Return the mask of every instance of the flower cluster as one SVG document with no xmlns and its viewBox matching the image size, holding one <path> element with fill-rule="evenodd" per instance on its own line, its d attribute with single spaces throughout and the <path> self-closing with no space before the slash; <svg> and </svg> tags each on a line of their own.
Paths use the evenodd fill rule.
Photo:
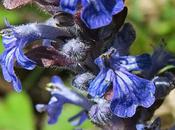
<svg viewBox="0 0 175 130">
<path fill-rule="evenodd" d="M 117 124 L 134 122 L 131 129 L 136 129 L 136 124 L 140 124 L 137 129 L 147 127 L 143 124 L 152 117 L 153 113 L 159 106 L 156 106 L 158 101 L 164 99 L 169 92 L 175 87 L 174 76 L 170 71 L 159 75 L 158 71 L 170 64 L 175 66 L 175 58 L 171 54 L 164 50 L 162 46 L 155 50 L 153 54 L 143 54 L 135 56 L 130 56 L 129 49 L 136 37 L 135 31 L 133 27 L 130 23 L 124 23 L 128 8 L 124 7 L 124 1 L 122 0 L 55 0 L 52 1 L 33 1 L 50 13 L 52 17 L 44 23 L 34 23 L 18 26 L 12 26 L 6 20 L 7 29 L 2 29 L 2 40 L 5 50 L 0 56 L 0 63 L 3 75 L 5 80 L 11 83 L 13 87 L 17 92 L 21 92 L 21 83 L 14 71 L 14 66 L 19 66 L 25 69 L 32 70 L 37 66 L 48 67 L 53 67 L 63 68 L 74 72 L 72 86 L 76 88 L 72 90 L 65 86 L 61 78 L 57 76 L 53 76 L 47 88 L 50 93 L 51 97 L 48 104 L 37 104 L 36 109 L 40 112 L 47 111 L 49 118 L 48 123 L 52 124 L 56 123 L 62 111 L 64 104 L 72 104 L 81 107 L 82 111 L 68 120 L 75 125 L 81 125 L 88 117 L 93 123 L 105 128 L 109 126 L 114 126 Z M 39 44 L 25 51 L 23 49 L 31 43 L 41 39 L 43 44 Z M 81 25 L 84 23 L 87 27 Z"/>
</svg>

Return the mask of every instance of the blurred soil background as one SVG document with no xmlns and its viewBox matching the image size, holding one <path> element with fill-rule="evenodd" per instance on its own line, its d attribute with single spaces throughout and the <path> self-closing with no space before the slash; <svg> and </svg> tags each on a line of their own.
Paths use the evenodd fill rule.
<svg viewBox="0 0 175 130">
<path fill-rule="evenodd" d="M 1 74 L 0 79 L 0 130 L 69 130 L 78 129 L 71 126 L 67 121 L 70 116 L 75 114 L 79 112 L 80 108 L 71 105 L 66 105 L 59 119 L 57 124 L 53 125 L 47 125 L 47 118 L 45 114 L 40 114 L 35 111 L 34 105 L 38 103 L 47 103 L 50 96 L 45 89 L 46 83 L 48 83 L 51 76 L 55 74 L 60 75 L 69 87 L 71 83 L 70 79 L 72 77 L 70 73 L 64 70 L 58 70 L 55 68 L 44 69 L 42 68 L 37 68 L 32 71 L 27 71 L 16 67 L 16 73 L 20 78 L 22 82 L 23 86 L 23 92 L 19 94 L 13 91 L 8 83 L 4 81 L 4 80 Z M 175 0 L 126 0 L 129 12 L 126 22 L 131 22 L 134 26 L 136 30 L 137 34 L 137 38 L 131 49 L 131 53 L 135 55 L 142 53 L 147 52 L 151 53 L 158 43 L 163 39 L 167 43 L 166 49 L 174 53 L 175 53 Z M 10 11 L 6 10 L 0 3 L 0 29 L 5 28 L 4 22 L 4 18 L 7 18 L 12 25 L 18 25 L 27 23 L 32 22 L 41 22 L 46 20 L 49 16 L 48 14 L 44 13 L 38 8 L 34 5 L 30 5 Z M 166 99 L 163 105 L 156 111 L 155 116 L 156 117 L 160 116 L 162 120 L 162 129 L 165 129 L 174 124 L 175 120 L 175 91 L 173 91 Z M 95 129 L 89 121 L 88 121 L 81 126 L 84 130 L 91 130 Z M 4 52 L 3 51 L 3 46 L 1 42 L 1 36 L 0 38 L 0 53 Z"/>
</svg>

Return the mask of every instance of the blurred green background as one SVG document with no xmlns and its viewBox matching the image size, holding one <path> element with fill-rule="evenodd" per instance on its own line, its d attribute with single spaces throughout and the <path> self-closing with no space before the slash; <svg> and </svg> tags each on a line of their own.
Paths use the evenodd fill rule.
<svg viewBox="0 0 175 130">
<path fill-rule="evenodd" d="M 50 77 L 54 74 L 60 74 L 63 79 L 67 79 L 68 75 L 71 79 L 71 75 L 66 71 L 60 71 L 54 68 L 46 69 L 38 68 L 32 71 L 28 71 L 17 68 L 16 71 L 20 78 L 23 84 L 23 92 L 19 94 L 14 92 L 13 91 L 8 83 L 3 80 L 2 76 L 0 76 L 0 130 L 71 130 L 76 129 L 67 122 L 67 120 L 70 116 L 75 114 L 81 109 L 73 106 L 69 107 L 67 105 L 65 106 L 61 116 L 57 124 L 53 125 L 47 125 L 47 117 L 43 114 L 35 113 L 34 105 L 38 103 L 48 103 L 49 95 L 44 88 Z M 154 46 L 163 38 L 167 44 L 167 49 L 172 52 L 175 52 L 175 0 L 129 0 L 126 1 L 129 11 L 127 21 L 131 22 L 134 26 L 136 30 L 137 34 L 137 38 L 131 49 L 131 53 L 136 54 L 147 52 L 152 52 Z M 7 18 L 12 25 L 18 25 L 30 22 L 38 22 L 46 20 L 50 16 L 44 13 L 34 5 L 30 5 L 11 11 L 5 10 L 1 4 L 0 9 L 0 29 L 5 27 L 3 18 Z M 86 122 L 82 127 L 86 130 L 90 130 L 95 129 L 90 122 Z M 172 113 L 168 112 L 165 110 L 169 117 L 171 117 L 167 125 L 172 123 L 175 118 Z M 0 51 L 2 54 L 3 48 L 0 37 Z M 66 80 L 67 85 L 70 85 L 70 81 Z M 165 115 L 158 111 L 158 115 Z"/>
</svg>

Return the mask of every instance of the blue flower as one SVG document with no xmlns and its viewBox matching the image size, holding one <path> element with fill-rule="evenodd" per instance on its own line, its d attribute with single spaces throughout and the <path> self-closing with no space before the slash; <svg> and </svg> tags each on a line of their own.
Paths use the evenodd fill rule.
<svg viewBox="0 0 175 130">
<path fill-rule="evenodd" d="M 100 27 L 105 26 L 111 23 L 112 19 L 112 16 L 120 12 L 124 8 L 124 4 L 123 0 L 87 0 L 81 0 L 82 7 L 81 19 L 82 19 L 88 28 L 95 29 Z M 80 1 L 80 0 L 60 0 L 60 5 L 63 11 L 73 14 L 75 13 L 78 5 Z"/>
<path fill-rule="evenodd" d="M 36 110 L 40 112 L 47 111 L 49 117 L 48 122 L 49 124 L 53 124 L 56 123 L 62 111 L 63 107 L 63 105 L 67 103 L 77 105 L 83 108 L 83 111 L 80 112 L 76 115 L 70 118 L 69 121 L 73 123 L 71 124 L 75 126 L 77 125 L 81 125 L 87 118 L 86 112 L 85 111 L 89 110 L 91 106 L 91 103 L 85 98 L 74 91 L 71 90 L 66 87 L 61 79 L 57 76 L 53 76 L 51 81 L 52 82 L 47 85 L 51 88 L 48 88 L 48 89 L 51 93 L 52 96 L 48 104 L 47 105 L 41 104 L 36 105 Z M 76 120 L 79 119 L 78 121 Z"/>
<path fill-rule="evenodd" d="M 40 104 L 36 105 L 36 108 L 38 112 L 40 112 L 47 111 L 49 119 L 48 117 L 48 123 L 51 124 L 55 124 L 58 120 L 59 116 L 60 116 L 63 109 L 63 105 L 66 103 L 69 103 L 69 100 L 68 100 L 64 97 L 57 95 L 53 96 L 52 96 L 48 104 L 49 105 Z M 69 119 L 69 123 L 70 121 L 73 126 L 78 126 L 80 125 L 88 118 L 86 113 L 84 110 L 80 112 L 74 116 Z M 79 119 L 79 120 L 76 119 L 80 118 Z"/>
<path fill-rule="evenodd" d="M 3 75 L 6 81 L 11 82 L 14 88 L 17 92 L 20 92 L 21 90 L 21 83 L 17 77 L 14 71 L 14 65 L 15 59 L 20 66 L 26 69 L 31 70 L 35 67 L 35 63 L 29 59 L 25 56 L 22 50 L 24 47 L 28 42 L 36 39 L 36 36 L 35 36 L 31 34 L 24 34 L 24 35 L 17 32 L 21 29 L 28 29 L 23 26 L 19 27 L 15 27 L 9 26 L 9 28 L 2 31 L 3 33 L 2 38 L 2 42 L 4 46 L 5 50 L 1 56 L 0 62 L 2 69 Z"/>
<path fill-rule="evenodd" d="M 23 48 L 28 44 L 36 40 L 43 39 L 50 39 L 52 40 L 58 38 L 59 36 L 63 36 L 67 33 L 62 32 L 58 29 L 54 27 L 42 24 L 33 23 L 25 25 L 14 27 L 16 26 L 11 26 L 6 20 L 6 24 L 8 28 L 1 31 L 2 35 L 2 42 L 4 46 L 5 49 L 3 53 L 1 54 L 0 59 L 0 64 L 2 69 L 3 75 L 5 80 L 11 83 L 12 83 L 14 89 L 18 92 L 22 91 L 20 90 L 22 89 L 20 80 L 17 77 L 14 70 L 14 64 L 16 60 L 18 64 L 19 65 L 23 68 L 29 70 L 31 70 L 35 68 L 36 63 L 24 55 Z"/>
<path fill-rule="evenodd" d="M 102 97 L 108 90 L 111 85 L 113 88 L 113 95 L 111 99 L 111 102 L 110 107 L 112 112 L 116 115 L 120 117 L 131 117 L 135 114 L 136 110 L 137 107 L 140 106 L 148 108 L 149 107 L 154 103 L 155 99 L 154 95 L 155 91 L 155 86 L 153 82 L 139 77 L 131 73 L 131 71 L 140 71 L 148 68 L 151 64 L 149 55 L 145 54 L 138 56 L 120 56 L 115 49 L 110 49 L 108 52 L 102 55 L 95 60 L 96 65 L 97 64 L 100 69 L 100 71 L 94 80 L 90 82 L 90 84 L 88 90 L 89 94 L 93 97 Z"/>
<path fill-rule="evenodd" d="M 48 104 L 49 105 L 39 104 L 36 106 L 37 111 L 41 112 L 43 111 L 47 111 L 47 112 L 49 116 L 48 122 L 49 124 L 53 124 L 56 123 L 58 118 L 61 113 L 63 107 L 64 101 L 65 103 L 64 98 L 60 97 L 57 97 L 53 96 L 50 100 Z"/>
</svg>

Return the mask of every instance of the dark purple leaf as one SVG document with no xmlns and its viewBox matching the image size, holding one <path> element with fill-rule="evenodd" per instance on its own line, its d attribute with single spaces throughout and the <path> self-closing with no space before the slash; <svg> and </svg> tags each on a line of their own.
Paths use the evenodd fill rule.
<svg viewBox="0 0 175 130">
<path fill-rule="evenodd" d="M 69 58 L 64 54 L 55 49 L 56 48 L 44 46 L 40 46 L 35 48 L 34 48 L 29 51 L 26 55 L 32 60 L 34 61 L 39 65 L 45 67 L 49 67 L 54 66 L 63 67 L 68 66 L 75 63 L 73 62 L 75 61 L 71 61 L 73 60 Z"/>
</svg>

